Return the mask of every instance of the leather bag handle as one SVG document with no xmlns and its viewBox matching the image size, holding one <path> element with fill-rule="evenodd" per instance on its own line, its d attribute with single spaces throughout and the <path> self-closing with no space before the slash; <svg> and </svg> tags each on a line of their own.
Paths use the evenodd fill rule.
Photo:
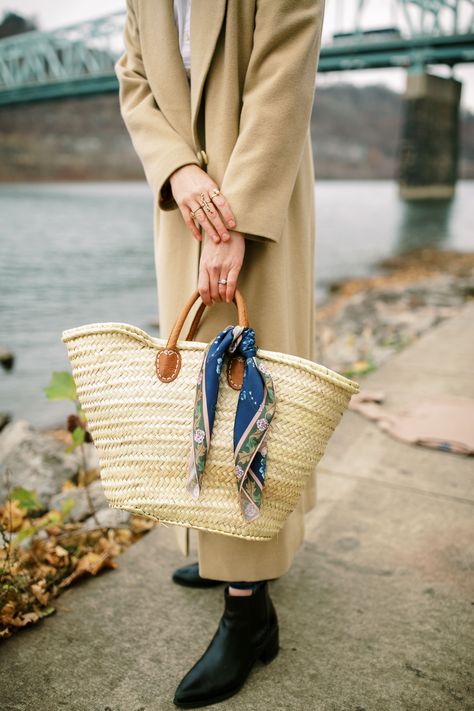
<svg viewBox="0 0 474 711">
<path fill-rule="evenodd" d="M 189 298 L 183 307 L 171 331 L 165 347 L 157 352 L 156 359 L 156 372 L 159 379 L 163 382 L 170 382 L 176 378 L 181 367 L 181 355 L 177 346 L 178 340 L 185 321 L 192 307 L 201 295 L 197 289 Z M 229 361 L 227 375 L 229 384 L 235 389 L 240 389 L 243 372 L 243 364 L 239 356 Z M 237 308 L 239 325 L 245 328 L 249 325 L 245 301 L 240 291 L 236 288 L 233 300 Z M 186 340 L 193 340 L 206 306 L 202 301 L 195 315 L 189 330 Z"/>
<path fill-rule="evenodd" d="M 185 340 L 189 341 L 194 340 L 195 335 L 203 314 L 206 307 L 206 303 L 202 302 L 197 310 Z"/>
<path fill-rule="evenodd" d="M 179 315 L 173 327 L 168 339 L 166 348 L 175 348 L 184 323 L 194 303 L 200 298 L 199 292 L 197 289 L 187 301 Z M 245 301 L 240 291 L 236 288 L 233 300 L 237 307 L 239 326 L 248 327 L 248 319 Z M 196 313 L 190 328 L 186 340 L 192 340 L 196 332 L 206 305 L 202 302 Z"/>
</svg>

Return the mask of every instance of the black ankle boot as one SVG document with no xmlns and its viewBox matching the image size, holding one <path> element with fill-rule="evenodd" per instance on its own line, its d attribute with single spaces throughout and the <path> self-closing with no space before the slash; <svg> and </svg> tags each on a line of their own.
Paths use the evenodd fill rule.
<svg viewBox="0 0 474 711">
<path fill-rule="evenodd" d="M 279 632 L 276 612 L 268 592 L 268 585 L 266 581 L 251 596 L 230 596 L 227 585 L 224 592 L 225 600 L 225 609 L 217 630 L 206 651 L 181 681 L 175 693 L 174 703 L 181 708 L 196 708 L 219 702 L 230 697 L 239 691 L 257 660 L 267 663 L 271 661 L 277 656 L 279 648 Z"/>
<path fill-rule="evenodd" d="M 206 588 L 214 587 L 223 584 L 223 581 L 210 579 L 199 576 L 199 566 L 197 562 L 180 568 L 176 569 L 172 576 L 172 580 L 176 583 L 187 587 Z"/>
</svg>

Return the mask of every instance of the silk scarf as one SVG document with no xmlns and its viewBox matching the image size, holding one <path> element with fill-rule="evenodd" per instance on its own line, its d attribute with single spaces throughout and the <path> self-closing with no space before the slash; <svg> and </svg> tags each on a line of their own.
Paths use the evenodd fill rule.
<svg viewBox="0 0 474 711">
<path fill-rule="evenodd" d="M 199 497 L 207 457 L 211 441 L 222 366 L 226 354 L 241 355 L 245 361 L 243 382 L 238 398 L 233 431 L 234 469 L 241 511 L 245 520 L 252 521 L 260 516 L 268 450 L 266 440 L 270 423 L 274 415 L 276 403 L 273 381 L 267 367 L 256 354 L 257 350 L 254 330 L 248 327 L 230 325 L 220 332 L 214 340 L 207 346 L 197 379 L 187 489 L 195 499 Z"/>
</svg>

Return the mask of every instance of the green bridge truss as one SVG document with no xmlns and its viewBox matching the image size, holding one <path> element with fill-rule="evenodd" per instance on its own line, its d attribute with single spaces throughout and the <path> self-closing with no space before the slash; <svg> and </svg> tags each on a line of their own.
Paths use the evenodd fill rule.
<svg viewBox="0 0 474 711">
<path fill-rule="evenodd" d="M 398 67 L 416 71 L 433 64 L 455 65 L 474 61 L 474 0 L 392 0 L 391 5 L 394 21 L 388 27 L 365 29 L 371 4 L 380 0 L 357 0 L 355 10 L 349 22 L 349 30 L 335 33 L 330 44 L 325 44 L 321 49 L 319 71 L 323 72 Z M 122 36 L 125 13 L 121 11 L 100 18 L 48 32 L 32 31 L 0 40 L 0 105 L 79 95 L 117 91 L 118 85 L 113 66 L 122 49 Z M 340 14 L 343 19 L 344 0 L 338 0 Z"/>
</svg>

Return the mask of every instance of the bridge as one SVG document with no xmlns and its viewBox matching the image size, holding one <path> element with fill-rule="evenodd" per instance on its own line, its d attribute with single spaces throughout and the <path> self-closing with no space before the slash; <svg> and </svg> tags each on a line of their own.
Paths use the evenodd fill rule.
<svg viewBox="0 0 474 711">
<path fill-rule="evenodd" d="M 397 0 L 391 4 L 395 9 L 396 24 L 381 28 L 364 30 L 364 21 L 371 8 L 371 0 L 357 0 L 357 11 L 350 19 L 350 31 L 334 33 L 331 43 L 324 45 L 320 51 L 319 72 L 334 72 L 352 70 L 401 67 L 411 71 L 418 70 L 433 64 L 455 65 L 474 61 L 474 0 Z M 120 11 L 96 19 L 47 32 L 33 31 L 0 40 L 0 105 L 77 95 L 116 91 L 118 86 L 113 67 L 122 49 L 122 36 L 125 12 Z M 339 0 L 339 7 L 343 8 L 343 0 Z"/>
<path fill-rule="evenodd" d="M 367 29 L 367 17 L 376 0 L 355 0 L 355 8 L 344 30 L 344 0 L 336 0 L 340 28 L 321 49 L 318 70 L 323 73 L 381 68 L 404 68 L 408 71 L 407 106 L 404 133 L 401 144 L 401 183 L 406 183 L 405 196 L 424 197 L 424 190 L 411 190 L 410 183 L 434 171 L 425 163 L 434 144 L 439 155 L 442 148 L 435 130 L 430 126 L 428 105 L 434 101 L 438 109 L 439 96 L 445 97 L 444 136 L 448 138 L 445 153 L 449 154 L 449 170 L 437 178 L 438 188 L 435 192 L 438 197 L 448 196 L 455 182 L 457 159 L 457 110 L 460 94 L 460 84 L 453 79 L 434 77 L 427 71 L 430 66 L 442 64 L 452 68 L 457 64 L 474 62 L 474 0 L 390 0 L 392 21 L 385 26 Z M 125 12 L 121 11 L 99 18 L 47 32 L 31 31 L 0 40 L 0 107 L 19 103 L 118 91 L 118 84 L 113 65 L 122 51 L 122 37 Z M 421 127 L 423 135 L 433 135 L 423 150 L 417 142 Z M 420 150 L 425 156 L 423 169 L 416 165 Z M 439 164 L 447 165 L 446 156 Z"/>
</svg>

